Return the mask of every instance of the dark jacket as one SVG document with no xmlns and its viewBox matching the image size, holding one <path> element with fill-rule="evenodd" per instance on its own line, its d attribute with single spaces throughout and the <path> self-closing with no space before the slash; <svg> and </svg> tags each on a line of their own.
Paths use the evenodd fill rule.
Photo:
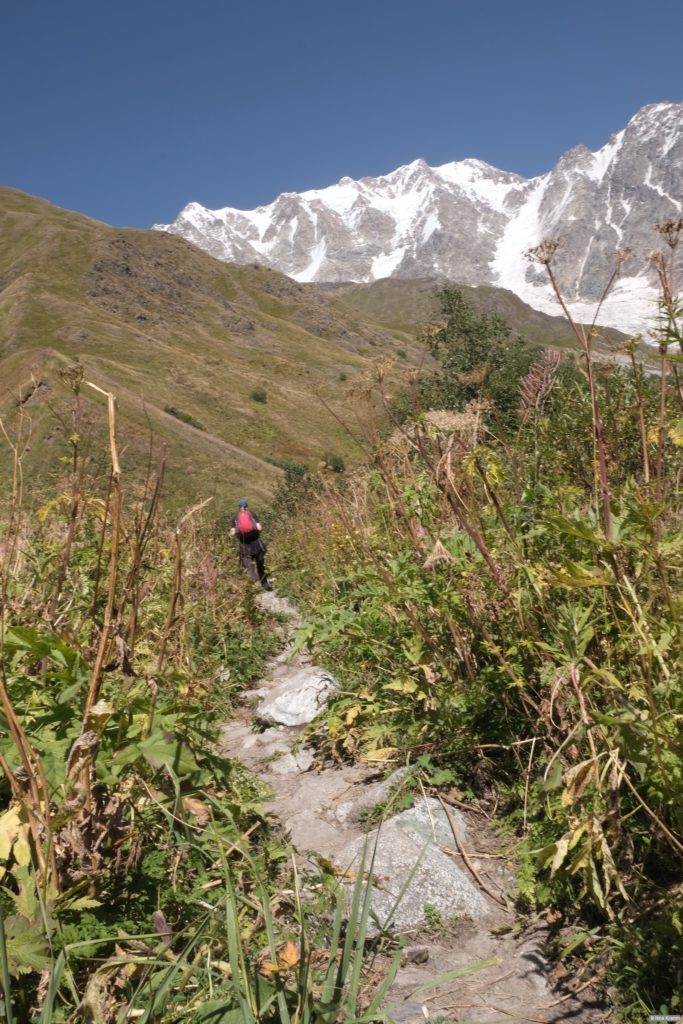
<svg viewBox="0 0 683 1024">
<path fill-rule="evenodd" d="M 231 522 L 231 526 L 235 531 L 235 537 L 239 550 L 253 557 L 265 552 L 265 545 L 260 538 L 260 531 L 256 529 L 246 533 L 242 533 L 237 530 L 237 515 L 234 515 Z M 255 522 L 258 522 L 258 517 L 254 511 L 250 509 L 250 512 Z"/>
</svg>

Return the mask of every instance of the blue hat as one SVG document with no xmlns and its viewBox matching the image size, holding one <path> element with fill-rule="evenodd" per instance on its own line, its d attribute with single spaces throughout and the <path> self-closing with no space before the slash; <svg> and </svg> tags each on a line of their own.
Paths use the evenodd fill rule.
<svg viewBox="0 0 683 1024">
<path fill-rule="evenodd" d="M 242 498 L 238 501 L 238 507 L 240 508 L 244 508 L 248 506 L 248 502 L 246 499 Z"/>
</svg>

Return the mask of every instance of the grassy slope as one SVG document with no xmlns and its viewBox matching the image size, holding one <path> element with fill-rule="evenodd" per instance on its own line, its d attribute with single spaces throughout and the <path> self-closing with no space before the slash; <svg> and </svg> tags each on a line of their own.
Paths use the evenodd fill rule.
<svg viewBox="0 0 683 1024">
<path fill-rule="evenodd" d="M 408 324 L 425 324 L 439 320 L 439 305 L 436 292 L 445 283 L 437 280 L 408 280 L 388 278 L 366 285 L 341 285 L 329 286 L 328 294 L 341 308 L 345 307 L 396 331 L 399 335 L 404 332 Z M 506 290 L 487 286 L 473 287 L 457 285 L 467 300 L 479 311 L 498 314 L 508 321 L 516 331 L 533 343 L 575 352 L 577 344 L 571 328 L 563 316 L 550 316 L 533 309 L 511 292 Z M 618 343 L 626 338 L 620 332 L 608 329 L 604 333 L 605 338 Z M 604 350 L 608 347 L 599 338 L 596 348 Z"/>
<path fill-rule="evenodd" d="M 31 490 L 48 492 L 68 450 L 70 394 L 57 371 L 79 360 L 88 379 L 117 395 L 123 472 L 138 481 L 148 461 L 151 436 L 155 453 L 167 448 L 170 488 L 181 504 L 213 495 L 231 500 L 242 491 L 263 502 L 271 492 L 281 471 L 264 460 L 273 457 L 315 464 L 326 450 L 350 457 L 358 454 L 350 437 L 325 409 L 317 394 L 341 417 L 347 413 L 345 391 L 378 358 L 398 355 L 397 366 L 416 364 L 424 357 L 416 326 L 435 317 L 434 282 L 387 280 L 373 284 L 328 288 L 298 284 L 269 269 L 220 263 L 179 237 L 151 231 L 115 229 L 11 189 L 0 189 L 0 416 L 12 437 L 19 407 L 30 415 L 32 436 L 24 471 Z M 531 310 L 513 296 L 490 289 L 466 289 L 476 301 L 489 300 L 521 330 L 537 341 L 564 346 L 571 344 L 565 324 Z M 85 437 L 106 468 L 105 404 L 101 396 L 84 389 Z M 179 420 L 163 410 L 170 405 L 203 424 L 204 431 Z M 7 476 L 10 449 L 0 447 L 0 478 Z M 267 404 L 256 403 L 250 395 L 257 388 L 267 389 Z M 31 396 L 32 382 L 42 384 Z"/>
<path fill-rule="evenodd" d="M 30 393 L 32 377 L 43 384 L 23 407 L 32 417 L 32 443 L 26 461 L 27 478 L 44 480 L 65 451 L 64 434 L 53 411 L 64 416 L 71 398 L 57 371 L 79 359 L 88 379 L 117 394 L 125 470 L 146 465 L 151 426 L 157 448 L 167 444 L 172 485 L 189 500 L 212 493 L 232 497 L 244 490 L 261 500 L 271 491 L 280 471 L 262 460 L 271 456 L 315 463 L 326 449 L 353 456 L 352 442 L 315 396 L 317 391 L 341 414 L 344 408 L 342 373 L 350 382 L 366 371 L 370 360 L 407 344 L 403 336 L 398 343 L 389 330 L 366 324 L 357 312 L 337 308 L 313 286 L 301 286 L 270 270 L 221 264 L 178 237 L 153 232 L 114 229 L 10 189 L 0 190 L 0 228 L 4 242 L 0 262 L 0 413 L 11 433 L 20 397 Z M 104 401 L 91 392 L 83 401 L 90 434 L 103 434 Z M 204 432 L 163 412 L 170 405 L 199 420 Z M 255 388 L 266 388 L 269 401 L 260 405 L 249 396 Z M 4 447 L 0 456 L 0 472 L 6 472 L 9 454 Z M 414 339 L 409 344 L 415 358 L 420 350 Z"/>
</svg>

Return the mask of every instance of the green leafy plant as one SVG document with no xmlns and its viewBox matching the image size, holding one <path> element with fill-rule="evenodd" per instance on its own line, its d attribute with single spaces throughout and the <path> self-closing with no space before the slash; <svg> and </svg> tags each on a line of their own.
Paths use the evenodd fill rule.
<svg viewBox="0 0 683 1024">
<path fill-rule="evenodd" d="M 590 944 L 573 949 L 590 957 L 593 972 L 619 988 L 624 1021 L 676 999 L 681 984 L 680 857 L 683 852 L 683 761 L 680 730 L 683 700 L 680 682 L 683 509 L 678 482 L 683 466 L 677 365 L 681 315 L 669 277 L 669 256 L 662 261 L 661 369 L 657 377 L 642 371 L 629 344 L 631 369 L 595 360 L 595 329 L 574 325 L 579 369 L 524 347 L 498 318 L 473 312 L 457 292 L 444 295 L 444 324 L 430 334 L 433 352 L 443 363 L 418 399 L 448 407 L 395 416 L 380 372 L 357 417 L 367 424 L 372 463 L 337 486 L 328 476 L 307 516 L 305 540 L 293 520 L 283 525 L 294 554 L 283 574 L 311 614 L 298 633 L 298 644 L 322 648 L 343 682 L 316 737 L 321 754 L 391 767 L 428 758 L 435 779 L 502 809 L 520 845 L 519 900 L 526 910 L 554 904 L 577 929 L 591 931 Z M 533 255 L 553 274 L 554 247 L 548 244 Z M 379 407 L 396 428 L 388 438 L 377 427 Z M 683 224 L 662 236 L 677 246 Z M 647 955 L 628 957 L 634 938 Z"/>
<path fill-rule="evenodd" d="M 190 414 L 184 412 L 173 406 L 166 405 L 163 410 L 177 419 L 194 427 L 199 430 L 204 431 L 205 429 L 204 425 L 198 420 Z"/>
</svg>

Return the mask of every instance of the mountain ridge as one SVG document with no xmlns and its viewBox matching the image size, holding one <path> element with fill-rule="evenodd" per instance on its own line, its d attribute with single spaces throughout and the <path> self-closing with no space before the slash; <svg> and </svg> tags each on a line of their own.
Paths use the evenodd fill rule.
<svg viewBox="0 0 683 1024">
<path fill-rule="evenodd" d="M 604 322 L 627 332 L 648 330 L 657 294 L 654 274 L 646 257 L 657 242 L 653 224 L 680 215 L 683 208 L 683 104 L 665 102 L 647 105 L 594 153 L 582 144 L 570 148 L 546 174 L 528 179 L 473 158 L 431 167 L 421 158 L 377 178 L 342 178 L 336 184 L 299 193 L 283 193 L 270 204 L 251 211 L 231 209 L 209 210 L 197 202 L 186 205 L 173 223 L 153 228 L 182 235 L 219 259 L 270 266 L 301 282 L 366 283 L 386 277 L 437 277 L 467 285 L 489 285 L 509 289 L 534 308 L 554 315 L 560 310 L 541 270 L 524 261 L 524 252 L 548 236 L 560 237 L 563 244 L 557 259 L 557 275 L 573 314 L 591 322 L 595 305 L 612 271 L 614 251 L 630 247 L 635 254 L 602 310 Z"/>
<path fill-rule="evenodd" d="M 288 461 L 315 467 L 329 452 L 350 461 L 363 456 L 339 422 L 349 415 L 348 391 L 372 374 L 378 360 L 386 365 L 390 393 L 405 383 L 405 370 L 426 363 L 422 327 L 439 319 L 438 280 L 388 279 L 369 285 L 337 286 L 298 283 L 269 268 L 224 264 L 180 237 L 147 230 L 115 228 L 13 189 L 0 188 L 0 382 L 0 417 L 11 438 L 25 413 L 32 424 L 23 470 L 34 492 L 51 490 L 69 446 L 72 396 L 60 373 L 78 363 L 86 378 L 116 395 L 124 477 L 135 488 L 143 482 L 151 451 L 167 450 L 170 488 L 176 503 L 212 494 L 222 501 L 247 491 L 261 504 L 270 497 Z M 504 315 L 516 333 L 538 345 L 577 350 L 567 322 L 534 311 L 510 293 L 493 288 L 462 288 L 474 308 Z M 82 389 L 83 442 L 106 469 L 107 437 L 106 402 L 89 389 Z M 11 474 L 11 449 L 0 444 L 0 479 Z"/>
</svg>

